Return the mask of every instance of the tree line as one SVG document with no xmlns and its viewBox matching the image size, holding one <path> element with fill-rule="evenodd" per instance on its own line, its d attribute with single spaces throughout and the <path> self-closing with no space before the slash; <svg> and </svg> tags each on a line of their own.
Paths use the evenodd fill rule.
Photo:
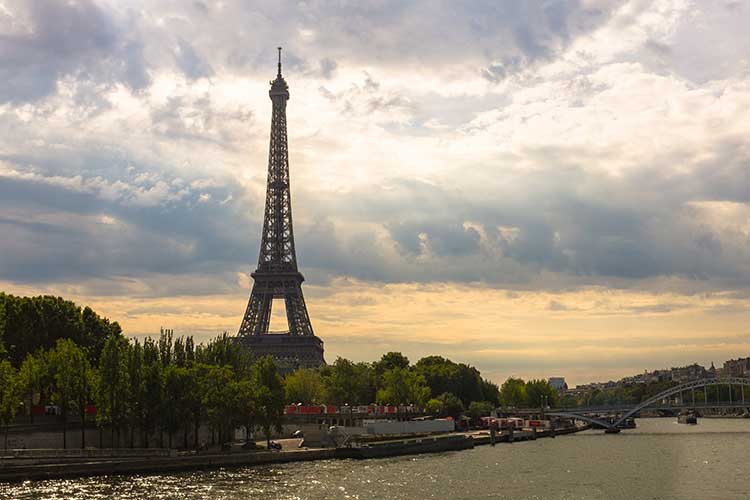
<svg viewBox="0 0 750 500">
<path fill-rule="evenodd" d="M 484 379 L 476 368 L 438 356 L 427 356 L 413 364 L 400 352 L 389 352 L 373 363 L 355 362 L 339 357 L 331 364 L 316 370 L 310 369 L 297 370 L 286 377 L 285 382 L 286 400 L 291 403 L 347 405 L 365 405 L 373 403 L 388 405 L 414 405 L 426 409 L 428 413 L 440 416 L 458 416 L 470 407 L 495 408 L 499 402 L 499 389 L 497 385 Z"/>
<path fill-rule="evenodd" d="M 33 422 L 32 407 L 41 402 L 51 402 L 59 408 L 64 447 L 68 446 L 66 429 L 71 416 L 75 416 L 81 427 L 81 448 L 85 445 L 85 431 L 90 405 L 95 405 L 95 422 L 100 428 L 109 430 L 113 447 L 133 446 L 137 438 L 146 448 L 157 440 L 159 446 L 173 447 L 177 438 L 183 447 L 198 447 L 199 427 L 207 425 L 220 444 L 230 440 L 234 428 L 244 426 L 249 429 L 260 427 L 268 440 L 273 429 L 280 430 L 283 413 L 284 395 L 283 381 L 270 357 L 252 363 L 244 350 L 225 334 L 205 344 L 195 346 L 191 337 L 172 338 L 171 332 L 166 332 L 158 339 L 130 340 L 120 335 L 109 335 L 103 344 L 97 365 L 86 349 L 70 339 L 60 338 L 52 348 L 27 355 L 17 369 L 8 359 L 0 362 L 0 422 L 7 427 L 21 410 Z"/>
</svg>

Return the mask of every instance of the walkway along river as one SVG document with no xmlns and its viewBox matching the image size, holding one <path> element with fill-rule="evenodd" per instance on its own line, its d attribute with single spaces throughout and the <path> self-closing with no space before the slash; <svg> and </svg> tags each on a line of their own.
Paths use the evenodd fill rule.
<svg viewBox="0 0 750 500">
<path fill-rule="evenodd" d="M 466 451 L 371 460 L 334 460 L 156 475 L 114 476 L 67 480 L 49 480 L 0 485 L 0 499 L 75 499 L 108 498 L 137 499 L 164 498 L 197 499 L 299 498 L 303 499 L 346 498 L 378 499 L 439 498 L 474 499 L 478 498 L 578 500 L 599 499 L 649 499 L 724 500 L 747 499 L 750 491 L 750 468 L 747 463 L 750 443 L 750 419 L 701 419 L 698 426 L 687 426 L 665 419 L 638 419 L 638 428 L 615 435 L 605 435 L 600 431 L 590 431 L 570 436 L 494 447 L 484 446 Z"/>
</svg>

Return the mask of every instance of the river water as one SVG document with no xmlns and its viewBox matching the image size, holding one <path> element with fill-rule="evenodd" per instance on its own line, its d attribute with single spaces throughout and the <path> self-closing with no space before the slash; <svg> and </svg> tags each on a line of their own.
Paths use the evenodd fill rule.
<svg viewBox="0 0 750 500">
<path fill-rule="evenodd" d="M 750 499 L 750 419 L 700 419 L 698 426 L 678 425 L 675 419 L 637 419 L 638 428 L 614 436 L 592 431 L 550 439 L 480 447 L 460 452 L 360 461 L 344 460 L 161 475 L 142 475 L 127 477 L 105 477 L 71 480 L 52 480 L 0 486 L 0 499 L 254 499 L 460 499 L 565 500 L 674 499 L 717 500 Z"/>
</svg>

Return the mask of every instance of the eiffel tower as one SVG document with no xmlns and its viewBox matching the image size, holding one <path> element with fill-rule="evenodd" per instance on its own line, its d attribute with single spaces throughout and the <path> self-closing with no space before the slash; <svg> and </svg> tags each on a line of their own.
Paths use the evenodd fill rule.
<svg viewBox="0 0 750 500">
<path fill-rule="evenodd" d="M 286 119 L 286 103 L 290 96 L 288 86 L 281 73 L 281 47 L 279 47 L 278 73 L 275 80 L 271 81 L 269 95 L 272 102 L 272 115 L 264 222 L 257 269 L 252 275 L 254 283 L 245 314 L 238 332 L 238 341 L 249 348 L 253 357 L 272 355 L 282 371 L 291 371 L 297 368 L 315 368 L 324 364 L 322 340 L 314 335 L 301 288 L 304 277 L 298 270 L 293 232 Z M 283 332 L 269 332 L 273 299 L 283 299 L 285 304 L 288 330 Z"/>
</svg>

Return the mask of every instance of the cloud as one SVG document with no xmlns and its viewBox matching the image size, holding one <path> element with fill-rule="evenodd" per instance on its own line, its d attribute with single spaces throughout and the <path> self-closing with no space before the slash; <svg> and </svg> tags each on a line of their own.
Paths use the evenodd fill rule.
<svg viewBox="0 0 750 500">
<path fill-rule="evenodd" d="M 233 325 L 244 306 L 222 304 L 223 318 L 198 319 L 207 306 L 186 313 L 174 296 L 211 296 L 210 303 L 245 301 L 258 250 L 264 198 L 271 112 L 267 81 L 276 74 L 276 45 L 283 45 L 284 74 L 292 92 L 287 111 L 296 245 L 311 304 L 330 304 L 313 313 L 329 331 L 364 330 L 374 319 L 387 322 L 383 345 L 396 345 L 410 325 L 405 319 L 388 321 L 377 293 L 394 293 L 392 287 L 448 287 L 434 304 L 453 301 L 474 286 L 513 309 L 538 292 L 534 310 L 550 326 L 563 318 L 587 316 L 591 330 L 606 331 L 602 317 L 644 317 L 665 337 L 667 321 L 696 310 L 738 330 L 734 318 L 745 314 L 746 296 L 697 308 L 691 300 L 704 294 L 739 294 L 750 287 L 750 119 L 750 42 L 743 36 L 750 12 L 743 2 L 696 3 L 684 0 L 507 1 L 458 4 L 423 2 L 292 3 L 202 2 L 32 2 L 3 2 L 0 18 L 0 279 L 19 289 L 48 287 L 84 298 L 125 296 L 142 304 L 112 311 L 144 318 L 163 312 L 173 322 L 185 312 L 201 332 Z M 409 349 L 436 348 L 447 341 L 440 322 L 413 310 L 413 324 L 428 320 L 430 330 Z M 486 358 L 478 345 L 464 343 L 466 359 L 489 360 L 495 350 L 510 349 L 505 333 L 493 327 Z M 653 299 L 616 304 L 608 294 L 633 291 L 653 294 Z M 540 367 L 551 362 L 526 346 L 517 347 Z M 612 365 L 622 367 L 633 347 L 620 345 Z M 353 283 L 366 283 L 355 300 L 339 293 Z M 586 302 L 552 294 L 589 293 L 596 298 Z M 550 342 L 558 332 L 551 327 L 538 335 Z M 521 329 L 531 329 L 532 315 L 518 320 Z M 474 312 L 450 311 L 470 322 Z M 487 361 L 486 367 L 500 374 L 502 367 Z M 439 316 L 440 307 L 422 307 Z"/>
<path fill-rule="evenodd" d="M 119 82 L 136 91 L 147 86 L 150 80 L 143 57 L 143 43 L 133 36 L 134 21 L 129 19 L 116 19 L 107 10 L 88 0 L 72 2 L 59 2 L 51 0 L 33 0 L 28 2 L 12 2 L 5 7 L 0 32 L 0 79 L 4 82 L 0 86 L 0 101 L 18 103 L 33 101 L 54 94 L 60 80 L 70 78 L 80 86 L 105 87 Z"/>
</svg>

